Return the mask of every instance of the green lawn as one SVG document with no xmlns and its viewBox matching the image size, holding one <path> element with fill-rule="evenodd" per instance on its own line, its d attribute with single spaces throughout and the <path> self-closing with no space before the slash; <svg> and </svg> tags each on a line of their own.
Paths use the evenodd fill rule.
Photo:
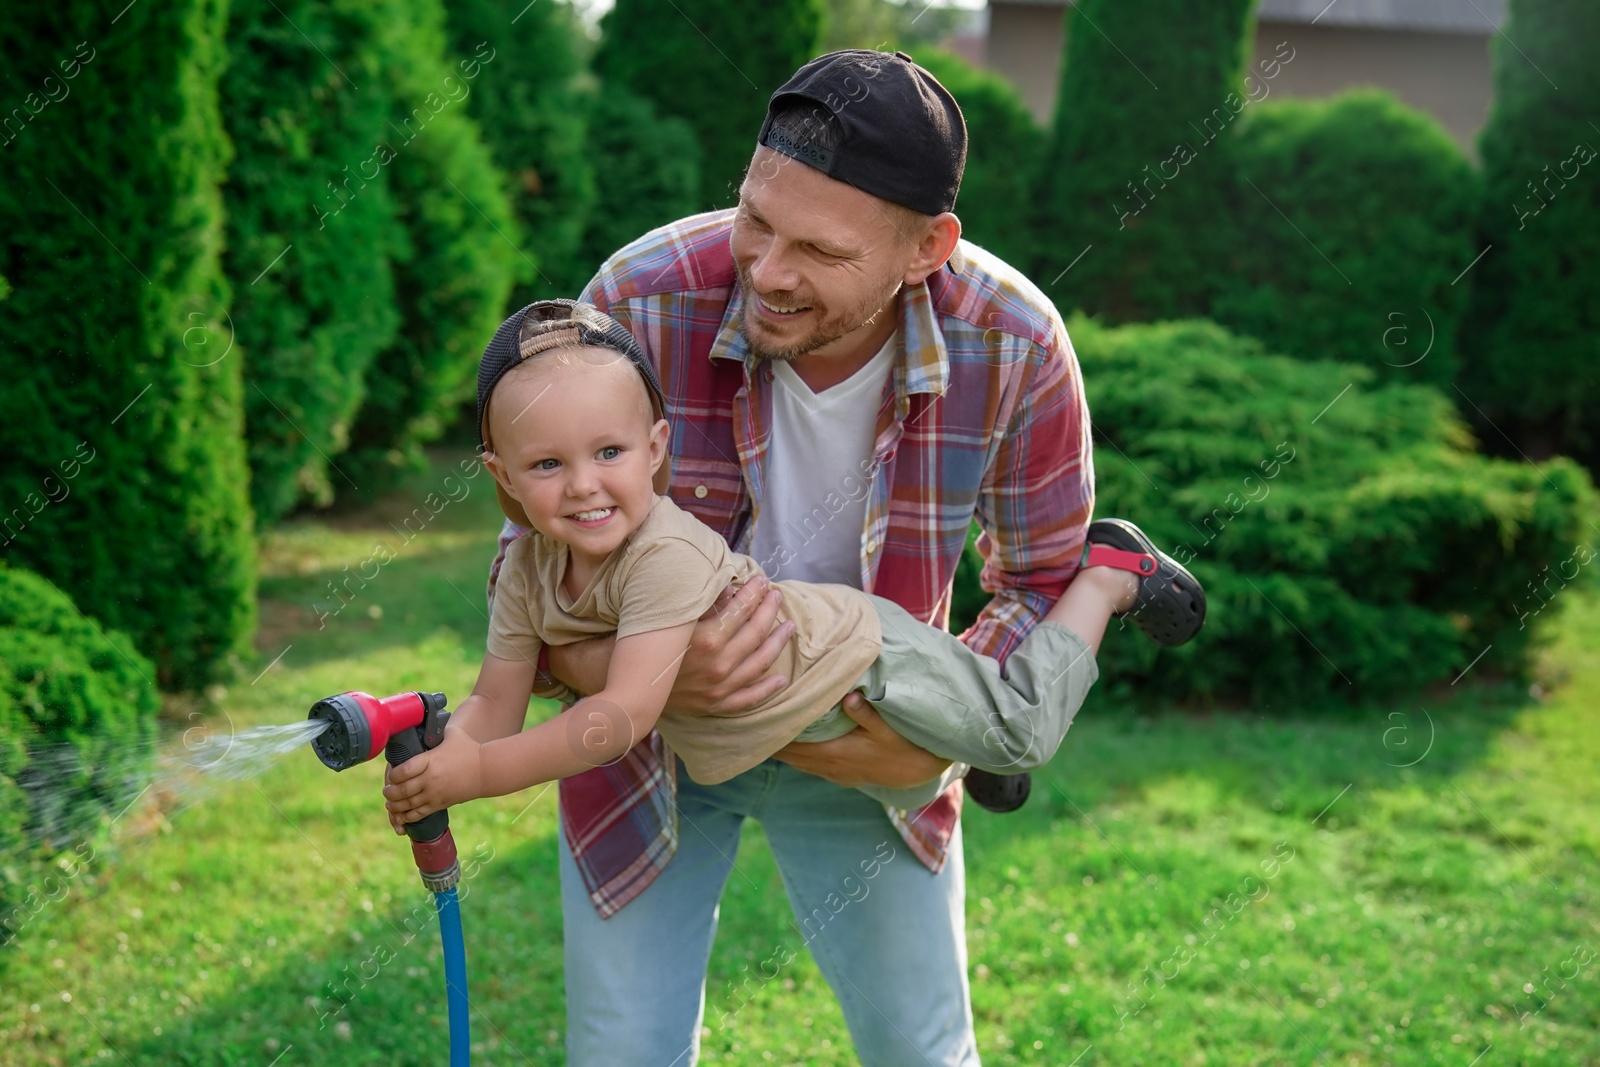
<svg viewBox="0 0 1600 1067">
<path fill-rule="evenodd" d="M 987 1064 L 1575 1064 L 1600 1062 L 1594 886 L 1600 835 L 1600 734 L 1600 605 L 1570 593 L 1560 605 L 1542 699 L 1465 682 L 1420 701 L 1337 716 L 1131 714 L 1095 697 L 1022 814 L 966 816 L 971 968 L 980 1047 Z M 0 957 L 0 1062 L 22 1064 L 371 1064 L 444 1062 L 442 971 L 431 902 L 382 814 L 377 764 L 336 775 L 297 751 L 254 780 L 220 782 L 200 798 L 154 790 L 117 825 L 116 847 L 104 850 Z M 212 700 L 213 743 L 252 726 L 298 720 L 315 698 L 343 689 L 468 691 L 482 653 L 484 568 L 493 551 L 496 511 L 487 477 L 462 482 L 444 460 L 401 493 L 366 511 L 272 531 L 265 546 L 260 657 Z M 464 857 L 477 857 L 463 903 L 479 1065 L 560 1064 L 563 1029 L 554 790 L 458 808 L 452 819 Z M 770 983 L 751 978 L 776 945 L 800 946 L 759 827 L 749 827 L 736 862 L 709 977 L 705 1063 L 854 1063 L 840 1013 L 805 954 Z M 328 584 L 348 581 L 345 605 L 333 616 Z"/>
</svg>

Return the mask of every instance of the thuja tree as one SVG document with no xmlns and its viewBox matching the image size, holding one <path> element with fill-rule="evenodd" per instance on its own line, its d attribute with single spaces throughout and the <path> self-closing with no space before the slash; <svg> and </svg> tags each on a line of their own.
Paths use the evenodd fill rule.
<svg viewBox="0 0 1600 1067">
<path fill-rule="evenodd" d="M 378 355 L 366 374 L 365 396 L 353 428 L 351 448 L 339 465 L 362 494 L 383 489 L 402 471 L 420 462 L 420 446 L 438 439 L 473 390 L 473 377 L 482 349 L 501 320 L 522 254 L 517 247 L 520 234 L 507 199 L 505 182 L 465 105 L 474 82 L 496 63 L 514 62 L 515 56 L 485 41 L 468 56 L 449 55 L 440 0 L 407 3 L 404 17 L 387 20 L 392 38 L 386 42 L 387 61 L 380 73 L 391 96 L 391 139 L 379 147 L 399 225 L 399 246 L 392 258 L 400 323 L 394 342 Z"/>
<path fill-rule="evenodd" d="M 824 17 L 821 0 L 769 0 L 758 5 L 731 0 L 680 0 L 666 5 L 653 0 L 619 0 L 601 21 L 601 43 L 595 58 L 595 69 L 607 85 L 650 100 L 663 115 L 681 117 L 694 131 L 701 149 L 701 195 L 704 206 L 724 206 L 737 200 L 737 188 L 748 166 L 771 93 L 817 52 Z"/>
<path fill-rule="evenodd" d="M 1387 94 L 1368 90 L 1325 101 L 1266 101 L 1241 118 L 1229 147 L 1236 164 L 1229 217 L 1234 225 L 1230 244 L 1214 250 L 1216 293 L 1209 317 L 1264 341 L 1274 351 L 1306 359 L 1335 359 L 1368 366 L 1388 380 L 1426 382 L 1448 388 L 1456 368 L 1455 348 L 1466 288 L 1454 282 L 1475 255 L 1472 221 L 1478 198 L 1479 180 L 1459 148 L 1433 119 L 1405 108 Z"/>
<path fill-rule="evenodd" d="M 1213 256 L 1224 228 L 1228 165 L 1221 139 L 1250 98 L 1242 73 L 1251 0 L 1225 0 L 1199 5 L 1177 0 L 1083 0 L 1066 11 L 1066 44 L 1054 124 L 1037 191 L 1035 277 L 1057 302 L 1122 322 L 1205 313 L 1217 265 Z"/>
<path fill-rule="evenodd" d="M 223 113 L 236 154 L 225 188 L 228 233 L 224 263 L 235 291 L 232 319 L 247 339 L 244 395 L 253 505 L 259 523 L 272 522 L 303 500 L 326 505 L 342 475 L 329 466 L 348 444 L 351 423 L 361 402 L 364 375 L 376 354 L 393 342 L 399 321 L 390 266 L 398 235 L 380 144 L 393 139 L 383 79 L 382 21 L 395 12 L 353 0 L 234 0 L 228 30 L 230 65 L 222 85 Z"/>
<path fill-rule="evenodd" d="M 1504 34 L 1493 40 L 1494 108 L 1481 138 L 1485 185 L 1480 217 L 1483 258 L 1473 270 L 1471 307 L 1463 341 L 1462 406 L 1488 447 L 1540 457 L 1566 451 L 1600 470 L 1600 274 L 1600 133 L 1600 66 L 1594 62 L 1593 42 L 1600 34 L 1600 6 L 1581 0 L 1511 0 Z"/>
<path fill-rule="evenodd" d="M 29 117 L 8 134 L 5 182 L 0 182 L 0 269 L 14 290 L 0 306 L 0 354 L 5 382 L 0 398 L 0 521 L 7 558 L 44 576 L 105 625 L 126 632 L 171 686 L 198 686 L 243 646 L 254 624 L 254 551 L 243 440 L 239 354 L 226 354 L 228 287 L 219 263 L 223 232 L 220 182 L 229 149 L 216 99 L 224 55 L 224 5 L 214 0 L 132 5 L 112 22 L 101 5 L 64 1 L 0 7 L 0 98 L 23 101 Z"/>
<path fill-rule="evenodd" d="M 937 77 L 954 96 L 962 110 L 968 131 L 967 160 L 955 210 L 962 223 L 963 236 L 1021 268 L 1026 267 L 1035 243 L 1026 208 L 1045 148 L 1045 137 L 1014 88 L 1000 76 L 974 68 L 959 56 L 933 49 L 918 49 L 913 57 Z"/>
<path fill-rule="evenodd" d="M 661 116 L 648 100 L 608 87 L 589 101 L 588 148 L 593 155 L 608 162 L 596 172 L 598 205 L 588 218 L 576 259 L 586 269 L 585 284 L 609 255 L 652 229 L 698 210 L 699 199 L 699 151 L 693 132 L 683 120 Z"/>
<path fill-rule="evenodd" d="M 497 166 L 507 175 L 509 200 L 520 224 L 526 260 L 518 258 L 519 276 L 510 303 L 516 307 L 543 296 L 575 296 L 599 264 L 576 255 L 596 198 L 596 170 L 616 165 L 623 160 L 587 151 L 585 139 L 589 97 L 576 83 L 581 71 L 579 51 L 583 41 L 578 20 L 569 3 L 547 2 L 524 7 L 483 0 L 447 0 L 448 31 L 453 55 L 472 55 L 485 44 L 507 58 L 483 65 L 467 101 L 468 112 L 476 119 Z"/>
</svg>

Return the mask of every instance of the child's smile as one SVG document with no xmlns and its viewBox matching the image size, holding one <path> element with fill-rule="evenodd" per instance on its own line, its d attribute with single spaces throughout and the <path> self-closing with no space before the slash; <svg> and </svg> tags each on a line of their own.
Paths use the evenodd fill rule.
<svg viewBox="0 0 1600 1067">
<path fill-rule="evenodd" d="M 508 493 L 521 503 L 535 529 L 570 548 L 569 582 L 580 592 L 595 569 L 643 524 L 655 500 L 651 477 L 666 455 L 667 423 L 653 420 L 644 380 L 626 359 L 604 349 L 566 349 L 539 356 L 533 365 L 506 376 L 494 389 L 490 414 L 493 452 L 485 460 Z"/>
</svg>

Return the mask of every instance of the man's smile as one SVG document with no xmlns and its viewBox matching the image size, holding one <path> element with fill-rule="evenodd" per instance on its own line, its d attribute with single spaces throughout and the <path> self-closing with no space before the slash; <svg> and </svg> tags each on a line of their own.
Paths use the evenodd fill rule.
<svg viewBox="0 0 1600 1067">
<path fill-rule="evenodd" d="M 771 302 L 757 294 L 757 301 L 768 318 L 785 318 L 794 316 L 811 310 L 810 305 L 786 304 L 780 304 Z"/>
</svg>

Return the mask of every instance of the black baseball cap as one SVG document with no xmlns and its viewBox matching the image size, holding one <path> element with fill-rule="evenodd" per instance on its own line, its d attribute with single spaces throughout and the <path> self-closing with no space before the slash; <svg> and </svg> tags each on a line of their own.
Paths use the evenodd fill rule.
<svg viewBox="0 0 1600 1067">
<path fill-rule="evenodd" d="M 894 203 L 930 216 L 954 208 L 966 158 L 967 132 L 962 112 L 951 93 L 928 71 L 903 52 L 887 53 L 870 50 L 849 50 L 830 53 L 810 61 L 772 95 L 757 143 L 807 164 L 829 176 Z M 801 137 L 773 125 L 773 108 L 793 99 L 815 104 L 815 124 Z M 833 126 L 837 134 L 817 135 L 824 124 Z"/>
<path fill-rule="evenodd" d="M 625 327 L 592 305 L 568 299 L 552 299 L 533 302 L 504 320 L 485 349 L 480 362 L 477 386 L 477 411 L 480 442 L 487 451 L 490 447 L 487 419 L 489 402 L 495 385 L 513 368 L 532 355 L 557 348 L 594 347 L 609 349 L 626 357 L 640 373 L 647 387 L 655 420 L 665 417 L 665 400 L 655 371 L 638 342 Z M 513 522 L 523 526 L 531 525 L 521 505 L 497 484 L 496 488 L 502 510 Z M 656 492 L 665 492 L 667 465 L 663 464 L 657 479 Z"/>
</svg>

